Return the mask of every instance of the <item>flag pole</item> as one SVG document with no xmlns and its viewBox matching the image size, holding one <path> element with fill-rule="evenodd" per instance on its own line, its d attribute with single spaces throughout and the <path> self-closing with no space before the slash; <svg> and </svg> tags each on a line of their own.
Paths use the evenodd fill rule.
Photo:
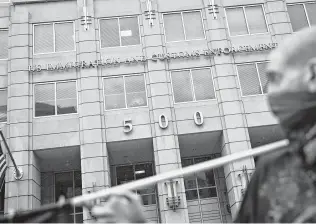
<svg viewBox="0 0 316 224">
<path fill-rule="evenodd" d="M 14 176 L 15 174 L 15 179 L 20 180 L 23 176 L 23 172 L 21 168 L 17 167 L 16 163 L 13 157 L 8 145 L 4 136 L 2 130 L 0 130 L 0 134 L 5 146 L 10 157 L 15 169 Z"/>
<path fill-rule="evenodd" d="M 88 201 L 99 199 L 108 196 L 112 194 L 118 194 L 122 192 L 127 191 L 139 189 L 156 184 L 163 181 L 184 176 L 187 176 L 194 173 L 208 170 L 224 166 L 226 164 L 253 156 L 257 156 L 263 154 L 274 151 L 289 144 L 289 140 L 280 141 L 244 151 L 228 155 L 211 160 L 197 164 L 175 170 L 170 171 L 134 181 L 128 183 L 105 189 L 89 194 L 85 194 L 80 196 L 74 197 L 70 199 L 71 204 L 79 206 L 84 204 Z"/>
</svg>

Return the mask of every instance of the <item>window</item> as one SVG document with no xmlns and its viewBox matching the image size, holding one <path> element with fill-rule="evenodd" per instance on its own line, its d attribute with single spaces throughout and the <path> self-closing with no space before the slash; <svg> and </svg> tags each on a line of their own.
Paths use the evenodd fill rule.
<svg viewBox="0 0 316 224">
<path fill-rule="evenodd" d="M 8 30 L 0 30 L 0 59 L 7 59 L 8 57 Z"/>
<path fill-rule="evenodd" d="M 227 21 L 230 33 L 231 36 L 244 35 L 248 35 L 255 34 L 264 33 L 268 32 L 264 13 L 262 5 L 258 5 L 254 6 L 247 6 L 231 8 L 227 8 L 225 9 L 226 13 Z"/>
<path fill-rule="evenodd" d="M 305 27 L 311 26 L 316 24 L 316 3 L 312 2 L 314 3 L 309 3 L 291 4 L 287 5 L 288 12 L 290 17 L 290 19 L 292 26 L 293 32 L 295 32 Z"/>
<path fill-rule="evenodd" d="M 61 23 L 57 23 L 41 24 L 34 25 L 34 54 L 39 54 L 50 53 L 70 51 L 74 51 L 75 49 L 74 26 L 74 22 L 65 22 Z"/>
<path fill-rule="evenodd" d="M 56 203 L 58 201 L 60 196 L 62 195 L 66 198 L 71 198 L 77 196 L 82 195 L 82 188 L 81 171 L 70 171 L 72 172 L 55 173 L 55 199 Z M 82 207 L 75 207 L 73 212 L 70 216 L 70 220 L 74 223 L 83 223 L 83 212 Z"/>
<path fill-rule="evenodd" d="M 108 19 L 100 19 L 100 30 L 101 48 L 112 47 L 124 46 L 135 45 L 139 45 L 140 43 L 139 27 L 138 22 L 138 17 L 133 17 L 114 18 Z"/>
<path fill-rule="evenodd" d="M 116 170 L 116 184 L 118 185 L 126 183 L 132 181 L 152 176 L 153 174 L 153 167 L 152 163 L 143 163 L 145 164 L 141 164 L 122 166 L 117 166 L 115 170 Z M 156 193 L 155 186 L 151 186 L 144 189 L 138 190 L 135 192 L 142 196 L 143 204 L 145 205 L 149 205 L 156 204 Z"/>
<path fill-rule="evenodd" d="M 238 74 L 242 93 L 243 96 L 252 95 L 264 94 L 267 93 L 268 81 L 265 71 L 266 71 L 266 67 L 268 62 L 262 62 L 258 63 L 254 63 L 237 65 Z"/>
<path fill-rule="evenodd" d="M 199 39 L 203 39 L 205 38 L 203 26 L 202 22 L 201 13 L 200 11 L 193 11 L 191 12 L 184 12 L 165 14 L 163 16 L 165 33 L 167 42 L 177 41 L 190 40 Z"/>
<path fill-rule="evenodd" d="M 7 89 L 0 89 L 0 122 L 7 122 Z"/>
<path fill-rule="evenodd" d="M 204 198 L 217 197 L 217 193 L 214 174 L 212 169 L 207 171 L 198 173 L 191 176 L 187 177 L 184 178 L 186 192 L 186 196 L 187 200 L 194 200 L 200 198 Z M 199 163 L 204 162 L 211 159 L 211 157 L 201 157 L 203 158 L 198 158 L 182 159 L 182 166 L 184 167 L 192 165 Z"/>
<path fill-rule="evenodd" d="M 35 117 L 49 116 L 67 114 L 77 113 L 77 98 L 76 81 L 70 81 L 66 82 L 58 82 L 52 83 L 36 84 L 34 88 L 35 102 Z"/>
<path fill-rule="evenodd" d="M 218 193 L 217 188 L 215 183 L 220 180 L 215 178 L 215 173 L 218 179 L 218 169 L 201 172 L 195 173 L 191 175 L 184 178 L 185 192 L 186 196 L 190 223 L 216 223 L 221 222 L 220 206 L 219 201 L 224 200 L 219 198 L 222 194 Z M 200 157 L 182 158 L 182 167 L 185 167 L 207 161 L 217 157 L 218 156 L 214 154 L 209 156 Z"/>
<path fill-rule="evenodd" d="M 125 76 L 106 78 L 104 80 L 105 107 L 106 110 L 138 107 L 147 106 L 147 98 L 146 94 L 144 76 L 142 75 L 135 75 L 131 76 Z"/>
<path fill-rule="evenodd" d="M 173 86 L 174 102 L 176 103 L 196 101 L 204 100 L 215 99 L 215 94 L 213 86 L 213 81 L 210 69 L 208 68 L 206 69 L 200 69 L 176 71 L 171 72 L 172 86 Z"/>
</svg>

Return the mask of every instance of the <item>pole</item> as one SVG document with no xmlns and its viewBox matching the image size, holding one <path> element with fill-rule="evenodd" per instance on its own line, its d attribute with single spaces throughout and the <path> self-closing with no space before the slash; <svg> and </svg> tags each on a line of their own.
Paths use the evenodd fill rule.
<svg viewBox="0 0 316 224">
<path fill-rule="evenodd" d="M 71 198 L 70 201 L 73 205 L 79 206 L 83 204 L 88 201 L 97 199 L 108 196 L 112 194 L 118 194 L 122 192 L 127 191 L 139 189 L 164 181 L 172 179 L 178 177 L 186 176 L 194 173 L 216 168 L 238 160 L 253 156 L 256 156 L 261 154 L 270 152 L 278 149 L 281 147 L 287 146 L 289 142 L 288 140 L 283 140 L 278 142 L 277 142 L 241 152 L 232 154 L 215 159 L 186 167 L 182 169 L 182 168 L 168 172 L 160 174 L 146 178 L 138 180 L 121 185 L 115 187 L 102 190 L 93 193 Z"/>
<path fill-rule="evenodd" d="M 15 179 L 21 179 L 23 175 L 23 171 L 19 168 L 18 168 L 14 159 L 8 145 L 4 136 L 2 130 L 0 130 L 0 134 L 5 146 L 13 164 L 15 169 Z"/>
</svg>

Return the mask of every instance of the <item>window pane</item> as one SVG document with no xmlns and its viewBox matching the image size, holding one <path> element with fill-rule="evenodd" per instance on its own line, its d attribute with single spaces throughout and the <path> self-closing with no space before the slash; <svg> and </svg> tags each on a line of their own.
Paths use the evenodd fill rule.
<svg viewBox="0 0 316 224">
<path fill-rule="evenodd" d="M 246 64 L 244 65 L 239 65 L 237 66 L 238 70 L 238 73 L 241 87 L 242 93 L 243 96 L 260 94 L 262 93 L 257 72 L 257 70 L 255 64 Z"/>
<path fill-rule="evenodd" d="M 74 196 L 73 187 L 73 172 L 65 172 L 63 173 L 56 173 L 55 178 L 55 200 L 58 201 L 59 197 L 62 195 L 66 197 L 66 198 L 70 198 Z"/>
<path fill-rule="evenodd" d="M 57 83 L 57 93 L 56 91 L 57 97 L 57 114 L 63 114 L 76 113 L 77 111 L 77 97 L 76 86 L 76 82 L 64 82 L 60 83 Z"/>
<path fill-rule="evenodd" d="M 37 117 L 42 116 L 46 116 L 55 115 L 55 84 L 48 84 L 42 85 L 35 85 L 34 91 L 35 99 L 35 116 Z"/>
<path fill-rule="evenodd" d="M 254 6 L 250 7 L 246 7 L 245 10 L 246 15 L 250 34 L 260 33 L 264 33 L 267 32 L 267 28 L 263 11 L 263 8 L 260 6 Z"/>
<path fill-rule="evenodd" d="M 126 76 L 125 79 L 126 96 L 127 100 L 127 106 L 130 107 L 135 107 L 146 106 L 147 104 L 146 94 L 145 87 L 144 76 L 142 75 L 138 76 Z"/>
<path fill-rule="evenodd" d="M 203 26 L 202 24 L 201 13 L 199 12 L 185 12 L 187 13 L 183 13 L 183 21 L 185 29 L 186 37 L 187 40 L 197 39 L 201 39 L 204 38 Z"/>
<path fill-rule="evenodd" d="M 316 23 L 316 4 L 314 3 L 306 3 L 305 6 L 308 16 L 310 24 L 311 25 L 315 25 Z"/>
<path fill-rule="evenodd" d="M 268 79 L 266 73 L 266 68 L 268 63 L 266 62 L 264 63 L 259 63 L 257 64 L 260 78 L 261 83 L 263 91 L 263 93 L 267 93 L 268 87 Z"/>
<path fill-rule="evenodd" d="M 193 189 L 197 188 L 196 180 L 196 176 L 194 175 L 190 176 L 188 176 L 184 178 L 184 181 L 185 189 Z"/>
<path fill-rule="evenodd" d="M 179 71 L 175 72 L 172 72 L 171 78 L 172 76 L 172 82 L 174 97 L 176 103 L 182 102 L 186 102 L 193 101 L 193 98 L 191 84 L 190 72 L 188 71 Z"/>
<path fill-rule="evenodd" d="M 135 176 L 136 180 L 139 179 L 141 179 L 147 177 L 154 175 L 153 174 L 152 164 L 150 163 L 146 164 L 141 164 L 135 165 Z"/>
<path fill-rule="evenodd" d="M 56 52 L 63 51 L 70 51 L 74 50 L 74 29 L 72 21 L 71 23 L 59 23 L 55 24 L 55 38 Z"/>
<path fill-rule="evenodd" d="M 7 120 L 7 90 L 0 90 L 0 122 L 6 122 Z"/>
<path fill-rule="evenodd" d="M 187 190 L 189 191 L 185 191 L 186 195 L 186 199 L 189 200 L 193 200 L 198 199 L 198 195 L 197 190 Z"/>
<path fill-rule="evenodd" d="M 124 88 L 123 77 L 116 77 L 112 78 L 108 78 L 104 79 L 104 86 L 105 95 L 119 94 L 123 94 L 124 92 Z"/>
<path fill-rule="evenodd" d="M 201 199 L 204 198 L 217 197 L 217 195 L 216 188 L 207 188 L 203 189 L 199 189 L 199 194 Z"/>
<path fill-rule="evenodd" d="M 113 78 L 108 78 L 104 79 L 104 85 L 105 101 L 105 105 L 106 109 L 113 109 L 126 108 L 124 90 L 124 84 L 123 77 L 117 77 Z"/>
<path fill-rule="evenodd" d="M 198 70 L 192 70 L 193 86 L 194 86 L 195 96 L 197 101 L 200 100 L 213 99 L 215 98 L 215 94 L 214 90 L 212 77 L 210 69 L 200 69 Z"/>
<path fill-rule="evenodd" d="M 156 195 L 154 194 L 150 194 L 152 195 L 142 195 L 141 197 L 144 205 L 149 205 L 156 204 Z"/>
<path fill-rule="evenodd" d="M 172 14 L 167 14 L 163 15 L 164 21 L 164 25 L 166 38 L 167 42 L 171 41 L 175 41 L 184 40 L 184 32 L 183 27 L 181 14 L 179 13 L 176 13 Z"/>
<path fill-rule="evenodd" d="M 297 4 L 295 5 L 288 5 L 287 7 L 291 22 L 293 31 L 295 32 L 303 28 L 308 26 L 308 22 L 306 16 L 303 4 Z"/>
<path fill-rule="evenodd" d="M 193 165 L 193 159 L 182 159 L 182 167 L 184 167 L 188 166 Z"/>
<path fill-rule="evenodd" d="M 197 173 L 197 180 L 199 188 L 213 186 L 215 186 L 215 181 L 214 174 L 212 170 L 204 172 L 201 172 Z"/>
<path fill-rule="evenodd" d="M 241 8 L 232 8 L 226 9 L 227 20 L 231 36 L 248 34 L 246 22 L 243 10 L 243 8 L 239 7 Z"/>
<path fill-rule="evenodd" d="M 75 223 L 83 223 L 83 214 L 76 214 L 75 217 Z"/>
<path fill-rule="evenodd" d="M 126 108 L 125 102 L 125 98 L 124 94 L 119 94 L 117 95 L 111 95 L 105 96 L 105 104 L 106 110 L 108 110 L 115 109 Z"/>
<path fill-rule="evenodd" d="M 133 181 L 134 179 L 134 173 L 133 166 L 131 165 L 129 166 L 124 166 L 116 167 L 117 184 L 118 185 L 123 184 L 127 182 Z"/>
<path fill-rule="evenodd" d="M 44 25 L 38 25 L 34 26 L 34 52 L 37 53 L 45 53 L 52 52 L 54 51 L 53 40 L 53 24 L 48 24 Z"/>
<path fill-rule="evenodd" d="M 8 57 L 8 30 L 0 30 L 0 59 L 7 59 Z"/>
<path fill-rule="evenodd" d="M 118 23 L 118 19 L 108 19 L 104 20 L 100 20 L 100 24 L 101 42 L 101 46 L 102 48 L 107 47 L 111 47 L 120 46 L 119 28 Z"/>
<path fill-rule="evenodd" d="M 137 16 L 132 18 L 120 18 L 119 20 L 120 24 L 120 28 L 121 44 L 123 46 L 132 45 L 136 45 L 140 44 L 139 29 Z"/>
</svg>

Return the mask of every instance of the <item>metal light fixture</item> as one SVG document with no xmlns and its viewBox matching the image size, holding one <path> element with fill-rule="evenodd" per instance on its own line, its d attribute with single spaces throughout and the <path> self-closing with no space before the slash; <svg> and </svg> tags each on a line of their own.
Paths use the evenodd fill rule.
<svg viewBox="0 0 316 224">
<path fill-rule="evenodd" d="M 171 180 L 167 182 L 165 182 L 165 184 L 167 188 L 168 195 L 166 199 L 166 204 L 167 202 L 168 207 L 174 211 L 175 211 L 178 206 L 179 208 L 180 202 L 180 196 L 178 196 L 177 189 L 178 181 L 175 181 Z"/>
<path fill-rule="evenodd" d="M 242 186 L 241 192 L 243 196 L 244 196 L 244 195 L 246 191 L 247 185 L 248 185 L 250 180 L 249 175 L 247 169 L 247 167 L 245 166 L 243 166 L 242 173 L 241 172 L 238 176 L 241 182 Z"/>
<path fill-rule="evenodd" d="M 213 15 L 213 19 L 217 20 L 215 19 L 217 19 L 217 15 L 219 12 L 219 8 L 217 4 L 215 4 L 215 0 L 211 0 L 209 5 L 207 6 L 211 7 L 209 9 L 209 13 Z"/>
<path fill-rule="evenodd" d="M 152 10 L 152 0 L 147 0 L 147 9 L 148 10 L 144 11 L 145 15 L 145 19 L 149 21 L 149 24 L 151 28 L 154 24 L 154 19 L 156 19 L 156 12 L 153 8 Z"/>
</svg>

